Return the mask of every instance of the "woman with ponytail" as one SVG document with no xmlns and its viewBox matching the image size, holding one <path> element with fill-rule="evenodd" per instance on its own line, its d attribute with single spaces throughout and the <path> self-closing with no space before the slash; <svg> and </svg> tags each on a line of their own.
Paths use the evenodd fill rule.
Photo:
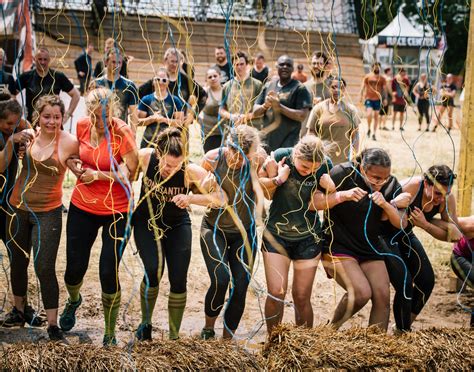
<svg viewBox="0 0 474 372">
<path fill-rule="evenodd" d="M 288 285 L 288 274 L 291 262 L 294 268 L 292 293 L 295 310 L 295 325 L 313 327 L 313 311 L 311 301 L 312 288 L 318 264 L 321 256 L 322 240 L 322 230 L 318 214 L 311 201 L 317 192 L 334 192 L 335 187 L 328 173 L 332 167 L 331 161 L 327 155 L 328 149 L 319 138 L 313 135 L 307 135 L 300 139 L 294 148 L 282 148 L 275 151 L 266 161 L 260 180 L 267 198 L 272 201 L 263 236 L 262 248 L 268 292 L 265 307 L 265 313 L 268 334 L 283 319 L 284 301 Z"/>
<path fill-rule="evenodd" d="M 218 316 L 225 307 L 223 338 L 233 338 L 244 311 L 247 289 L 252 275 L 253 263 L 257 248 L 256 224 L 257 212 L 257 194 L 259 186 L 257 175 L 266 157 L 265 151 L 260 147 L 259 134 L 257 130 L 247 125 L 240 125 L 231 129 L 225 146 L 211 150 L 206 154 L 202 164 L 203 168 L 214 173 L 218 182 L 227 195 L 229 204 L 223 207 L 209 209 L 203 219 L 201 229 L 201 248 L 210 279 L 210 286 L 205 297 L 205 325 L 201 333 L 201 339 L 215 338 L 214 326 Z M 225 297 L 231 283 L 229 298 L 225 306 Z"/>
<path fill-rule="evenodd" d="M 408 226 L 402 230 L 396 229 L 387 224 L 383 239 L 395 256 L 386 256 L 386 263 L 391 282 L 395 290 L 393 307 L 396 329 L 405 332 L 411 330 L 411 325 L 428 301 L 435 284 L 435 276 L 431 263 L 423 246 L 412 230 L 414 226 L 418 227 L 424 230 L 436 239 L 444 241 L 456 241 L 463 237 L 457 227 L 458 223 L 455 198 L 451 191 L 456 175 L 447 165 L 434 165 L 429 168 L 423 176 L 417 176 L 401 182 L 404 194 L 396 198 L 392 203 L 398 208 L 408 208 L 406 212 L 408 219 Z M 404 195 L 408 195 L 408 203 L 404 199 Z M 439 214 L 441 218 L 433 218 Z"/>
<path fill-rule="evenodd" d="M 315 208 L 327 210 L 325 217 L 325 243 L 323 251 L 323 263 L 327 273 L 337 281 L 346 291 L 335 311 L 331 322 L 336 329 L 361 309 L 371 300 L 372 304 L 369 321 L 369 325 L 376 325 L 386 331 L 388 326 L 390 297 L 389 287 L 390 283 L 384 259 L 389 254 L 380 241 L 384 221 L 388 221 L 397 228 L 406 227 L 406 221 L 396 207 L 390 203 L 401 191 L 401 187 L 396 178 L 391 175 L 391 161 L 389 155 L 381 148 L 370 148 L 363 151 L 356 161 L 339 164 L 330 171 L 330 175 L 336 186 L 337 192 L 329 194 L 319 192 L 315 199 Z"/>
<path fill-rule="evenodd" d="M 169 339 L 178 339 L 180 327 L 186 303 L 187 274 L 191 257 L 191 245 L 192 241 L 191 222 L 187 208 L 192 204 L 197 205 L 218 207 L 224 205 L 226 201 L 223 193 L 211 173 L 197 165 L 186 161 L 186 149 L 182 132 L 177 128 L 168 128 L 158 135 L 153 148 L 142 148 L 139 153 L 141 169 L 143 175 L 140 198 L 133 217 L 134 235 L 137 248 L 145 268 L 145 273 L 140 289 L 142 320 L 136 334 L 138 340 L 152 340 L 152 316 L 159 290 L 159 286 L 166 260 L 170 285 L 170 291 L 168 301 Z"/>
</svg>

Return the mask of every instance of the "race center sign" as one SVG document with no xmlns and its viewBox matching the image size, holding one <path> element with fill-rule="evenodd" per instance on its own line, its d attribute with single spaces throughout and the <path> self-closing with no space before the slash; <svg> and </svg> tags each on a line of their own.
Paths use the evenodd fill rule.
<svg viewBox="0 0 474 372">
<path fill-rule="evenodd" d="M 379 46 L 383 45 L 387 47 L 395 47 L 393 46 L 402 47 L 411 47 L 415 48 L 424 47 L 428 47 L 435 48 L 437 45 L 437 41 L 435 37 L 408 37 L 386 36 L 378 36 L 378 44 Z"/>
</svg>

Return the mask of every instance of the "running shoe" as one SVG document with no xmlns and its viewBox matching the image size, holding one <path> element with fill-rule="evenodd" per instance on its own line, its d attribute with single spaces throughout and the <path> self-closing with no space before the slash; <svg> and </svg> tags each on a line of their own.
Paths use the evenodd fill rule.
<svg viewBox="0 0 474 372">
<path fill-rule="evenodd" d="M 103 346 L 106 347 L 111 346 L 115 346 L 117 345 L 117 341 L 115 335 L 104 335 L 103 340 Z"/>
<path fill-rule="evenodd" d="M 51 341 L 59 341 L 64 340 L 64 336 L 63 333 L 59 327 L 55 325 L 51 325 L 53 326 L 49 326 L 47 329 L 48 334 Z"/>
<path fill-rule="evenodd" d="M 70 299 L 69 298 L 62 313 L 60 316 L 60 321 L 59 321 L 61 329 L 64 331 L 69 331 L 74 327 L 76 320 L 75 312 L 82 302 L 82 296 L 80 296 L 78 301 L 74 302 L 70 301 Z"/>
<path fill-rule="evenodd" d="M 33 308 L 29 305 L 26 305 L 24 311 L 24 318 L 26 322 L 27 323 L 31 326 L 35 327 L 39 327 L 43 325 L 46 321 L 44 317 L 43 317 Z"/>
<path fill-rule="evenodd" d="M 14 327 L 20 327 L 24 326 L 25 322 L 24 314 L 21 312 L 15 307 L 14 306 L 10 312 L 6 314 L 5 318 L 2 323 L 2 326 L 7 328 Z"/>
<path fill-rule="evenodd" d="M 215 337 L 215 332 L 213 329 L 209 329 L 203 328 L 200 335 L 201 339 L 206 340 L 210 339 L 214 339 Z"/>
<path fill-rule="evenodd" d="M 136 336 L 138 340 L 142 341 L 151 340 L 152 338 L 152 326 L 151 324 L 147 324 L 143 323 L 141 324 L 140 324 L 136 332 Z"/>
</svg>

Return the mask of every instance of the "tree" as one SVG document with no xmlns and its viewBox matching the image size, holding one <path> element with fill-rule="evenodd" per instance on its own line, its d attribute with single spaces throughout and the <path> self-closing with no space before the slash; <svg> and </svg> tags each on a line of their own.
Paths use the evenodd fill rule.
<svg viewBox="0 0 474 372">
<path fill-rule="evenodd" d="M 400 0 L 354 0 L 359 36 L 364 39 L 371 38 L 387 26 L 396 15 L 399 9 L 409 18 L 433 31 L 436 36 L 440 38 L 445 34 L 447 50 L 445 54 L 442 68 L 444 72 L 450 72 L 456 74 L 464 74 L 467 47 L 469 20 L 469 6 L 470 0 L 447 0 L 443 1 L 435 0 L 406 1 Z"/>
</svg>

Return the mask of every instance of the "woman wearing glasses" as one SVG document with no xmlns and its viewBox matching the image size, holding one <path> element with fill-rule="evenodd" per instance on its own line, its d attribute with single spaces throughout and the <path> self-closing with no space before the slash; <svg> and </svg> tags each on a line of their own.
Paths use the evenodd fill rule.
<svg viewBox="0 0 474 372">
<path fill-rule="evenodd" d="M 363 151 L 355 161 L 339 164 L 330 171 L 330 175 L 336 187 L 337 192 L 329 194 L 319 192 L 314 198 L 316 209 L 328 209 L 325 218 L 326 236 L 323 251 L 323 263 L 328 275 L 332 276 L 346 291 L 336 309 L 331 322 L 337 329 L 371 300 L 372 304 L 369 321 L 369 325 L 376 325 L 383 330 L 387 330 L 390 310 L 389 276 L 384 262 L 385 253 L 379 237 L 382 233 L 383 221 L 387 220 L 394 226 L 400 229 L 405 226 L 406 222 L 396 207 L 391 204 L 391 200 L 401 192 L 401 187 L 396 178 L 391 175 L 391 161 L 389 156 L 383 149 L 371 148 Z"/>
<path fill-rule="evenodd" d="M 447 241 L 458 241 L 462 236 L 457 227 L 456 204 L 454 196 L 450 192 L 456 176 L 447 165 L 436 165 L 429 168 L 424 176 L 414 177 L 402 182 L 404 195 L 397 197 L 392 203 L 399 208 L 407 207 L 402 199 L 405 195 L 409 195 L 408 204 L 408 224 L 405 229 L 399 230 L 388 226 L 383 239 L 394 254 L 386 257 L 386 262 L 391 282 L 395 290 L 393 309 L 397 330 L 402 331 L 410 331 L 412 323 L 425 305 L 429 298 L 435 283 L 434 272 L 428 257 L 421 243 L 412 231 L 414 226 L 421 228 L 438 240 Z M 433 218 L 440 213 L 441 219 Z"/>
<path fill-rule="evenodd" d="M 166 69 L 160 68 L 153 80 L 155 92 L 144 97 L 139 103 L 138 108 L 139 126 L 146 126 L 140 147 L 142 148 L 149 147 L 163 130 L 169 127 L 175 127 L 182 128 L 184 121 L 184 111 L 185 107 L 183 101 L 179 98 L 171 94 L 168 89 L 169 83 L 169 75 Z"/>
<path fill-rule="evenodd" d="M 201 130 L 203 135 L 203 145 L 204 153 L 221 146 L 224 134 L 220 124 L 219 108 L 221 104 L 223 88 L 220 83 L 221 74 L 216 68 L 211 68 L 207 71 L 206 80 L 207 85 L 205 89 L 207 94 L 207 98 L 206 103 L 199 115 L 198 121 L 201 126 Z"/>
</svg>

